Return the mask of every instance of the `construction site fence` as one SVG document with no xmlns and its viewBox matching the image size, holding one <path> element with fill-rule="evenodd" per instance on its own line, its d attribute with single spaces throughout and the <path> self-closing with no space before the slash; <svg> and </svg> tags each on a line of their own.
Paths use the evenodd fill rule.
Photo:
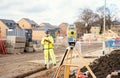
<svg viewBox="0 0 120 78">
<path fill-rule="evenodd" d="M 30 29 L 7 29 L 6 32 L 6 36 L 19 36 L 26 37 L 26 41 L 30 42 L 31 40 L 32 42 L 32 30 Z"/>
<path fill-rule="evenodd" d="M 7 29 L 6 32 L 6 36 L 25 36 L 25 33 L 26 31 L 22 29 Z"/>
<path fill-rule="evenodd" d="M 77 41 L 76 44 L 76 48 L 80 50 L 80 52 L 91 52 L 95 50 L 101 49 L 103 45 L 102 46 L 103 42 L 104 41 Z M 95 49 L 95 47 L 96 47 L 96 48 Z"/>
<path fill-rule="evenodd" d="M 105 41 L 106 47 L 113 48 L 120 48 L 120 39 L 110 39 L 112 40 Z"/>
</svg>

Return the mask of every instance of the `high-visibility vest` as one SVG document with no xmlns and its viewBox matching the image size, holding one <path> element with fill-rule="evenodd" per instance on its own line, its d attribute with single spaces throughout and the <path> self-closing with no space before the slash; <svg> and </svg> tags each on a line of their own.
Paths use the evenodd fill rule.
<svg viewBox="0 0 120 78">
<path fill-rule="evenodd" d="M 53 47 L 54 41 L 52 36 L 48 36 L 47 38 L 47 36 L 43 38 L 41 42 L 42 46 L 43 44 L 44 49 L 52 49 Z M 46 41 L 43 40 L 48 40 L 52 43 L 50 43 Z"/>
</svg>

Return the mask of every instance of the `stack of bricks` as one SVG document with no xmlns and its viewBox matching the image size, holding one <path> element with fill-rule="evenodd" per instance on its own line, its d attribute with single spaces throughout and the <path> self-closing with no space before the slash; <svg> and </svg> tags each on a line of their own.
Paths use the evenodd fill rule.
<svg viewBox="0 0 120 78">
<path fill-rule="evenodd" d="M 26 42 L 25 52 L 33 52 L 33 42 Z"/>
<path fill-rule="evenodd" d="M 8 45 L 6 45 L 7 49 L 6 47 L 7 53 L 23 53 L 24 51 L 26 41 L 26 37 L 22 36 L 7 36 L 7 40 L 6 44 Z"/>
<path fill-rule="evenodd" d="M 39 40 L 35 41 L 33 44 L 33 48 L 35 52 L 41 52 L 39 51 L 43 50 L 43 46 L 41 46 L 41 41 Z"/>
</svg>

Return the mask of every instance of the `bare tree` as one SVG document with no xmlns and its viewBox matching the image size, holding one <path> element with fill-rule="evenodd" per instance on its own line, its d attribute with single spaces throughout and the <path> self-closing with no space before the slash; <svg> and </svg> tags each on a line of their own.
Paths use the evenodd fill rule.
<svg viewBox="0 0 120 78">
<path fill-rule="evenodd" d="M 85 8 L 87 9 L 83 9 L 81 13 L 80 11 L 80 15 L 78 16 L 80 20 L 84 23 L 84 27 L 85 26 L 88 33 L 90 33 L 91 26 L 97 19 L 98 21 L 98 16 L 99 18 L 98 14 L 94 13 L 91 9 Z"/>
<path fill-rule="evenodd" d="M 76 25 L 77 31 L 78 36 L 84 35 L 83 34 L 84 32 L 85 34 L 86 30 L 83 23 L 79 22 L 75 22 L 74 24 Z"/>
<path fill-rule="evenodd" d="M 84 27 L 85 27 L 87 32 L 90 33 L 91 26 L 96 23 L 100 25 L 101 27 L 100 33 L 102 33 L 103 29 L 103 25 L 104 13 L 104 6 L 100 6 L 102 7 L 98 7 L 96 11 L 97 12 L 92 12 L 94 11 L 88 8 L 82 9 L 80 9 L 79 16 L 78 17 L 80 22 L 84 23 Z M 106 19 L 106 29 L 111 29 L 111 25 L 112 25 L 114 20 L 115 22 L 117 18 L 116 15 L 116 13 L 120 12 L 119 11 L 118 7 L 117 9 L 116 6 L 113 4 L 112 4 L 108 7 L 110 8 L 105 8 L 106 12 L 105 10 L 106 14 L 106 17 L 105 15 Z"/>
<path fill-rule="evenodd" d="M 118 12 L 116 6 L 115 7 L 112 3 L 110 7 L 111 8 L 107 8 L 106 6 L 105 11 L 106 25 L 106 29 L 111 29 L 111 25 L 113 24 L 113 20 L 114 21 L 117 19 L 116 14 Z M 103 32 L 103 26 L 104 12 L 104 6 L 102 6 L 98 8 L 97 11 L 99 13 L 97 13 L 99 16 L 99 23 L 101 26 L 100 34 L 101 33 Z"/>
</svg>

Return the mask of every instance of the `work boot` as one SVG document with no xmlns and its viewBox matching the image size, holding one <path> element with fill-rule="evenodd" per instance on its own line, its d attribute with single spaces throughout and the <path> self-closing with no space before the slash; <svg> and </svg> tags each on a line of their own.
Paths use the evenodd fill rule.
<svg viewBox="0 0 120 78">
<path fill-rule="evenodd" d="M 45 68 L 47 68 L 47 64 L 45 64 Z"/>
</svg>

